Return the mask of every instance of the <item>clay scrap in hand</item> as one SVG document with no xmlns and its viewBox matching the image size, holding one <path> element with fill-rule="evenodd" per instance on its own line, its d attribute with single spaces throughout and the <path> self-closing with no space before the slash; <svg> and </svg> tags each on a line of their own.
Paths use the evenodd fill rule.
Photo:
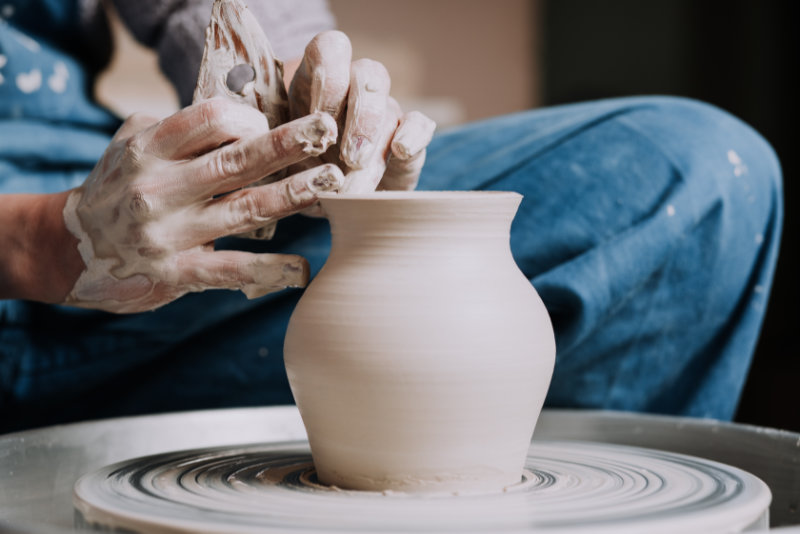
<svg viewBox="0 0 800 534">
<path fill-rule="evenodd" d="M 211 20 L 206 32 L 206 40 L 204 53 L 193 99 L 195 102 L 215 97 L 222 97 L 255 107 L 267 116 L 270 129 L 286 122 L 288 118 L 288 99 L 283 79 L 283 64 L 275 58 L 271 47 L 258 22 L 240 0 L 216 0 L 213 6 Z M 229 73 L 243 70 L 239 66 L 249 66 L 254 76 L 250 81 L 245 82 L 237 92 L 228 86 Z"/>
<path fill-rule="evenodd" d="M 257 21 L 241 0 L 215 0 L 209 25 L 206 31 L 206 43 L 193 100 L 195 102 L 216 97 L 221 97 L 254 107 L 266 115 L 270 129 L 274 128 L 288 121 L 288 98 L 283 79 L 283 63 L 275 57 L 270 44 Z M 276 225 L 274 221 L 259 229 L 242 235 L 249 238 L 270 239 L 274 234 Z M 247 75 L 248 70 L 251 77 L 235 90 L 230 87 L 241 80 L 228 81 L 230 76 Z M 255 185 L 273 182 L 285 176 L 283 171 L 264 178 Z"/>
</svg>

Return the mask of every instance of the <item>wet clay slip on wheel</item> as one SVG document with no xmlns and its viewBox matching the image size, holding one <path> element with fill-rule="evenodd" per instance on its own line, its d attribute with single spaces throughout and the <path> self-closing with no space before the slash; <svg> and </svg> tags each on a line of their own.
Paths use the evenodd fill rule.
<svg viewBox="0 0 800 534">
<path fill-rule="evenodd" d="M 87 474 L 74 485 L 75 525 L 80 529 L 147 533 L 196 534 L 393 532 L 398 533 L 477 533 L 621 534 L 730 533 L 767 528 L 770 491 L 760 479 L 733 467 L 699 458 L 649 449 L 597 443 L 541 440 L 531 446 L 521 481 L 503 491 L 473 495 L 431 495 L 414 493 L 347 491 L 323 485 L 318 481 L 305 442 L 268 443 L 173 452 L 128 460 Z"/>
</svg>

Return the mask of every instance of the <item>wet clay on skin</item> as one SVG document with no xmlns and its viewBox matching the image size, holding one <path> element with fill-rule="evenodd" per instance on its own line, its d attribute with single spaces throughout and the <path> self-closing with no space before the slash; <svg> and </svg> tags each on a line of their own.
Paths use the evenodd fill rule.
<svg viewBox="0 0 800 534">
<path fill-rule="evenodd" d="M 215 1 L 195 97 L 198 104 L 126 137 L 134 118 L 123 126 L 84 185 L 71 193 L 64 209 L 65 226 L 79 239 L 79 251 L 86 266 L 64 303 L 122 313 L 151 310 L 188 293 L 217 288 L 242 290 L 250 299 L 288 287 L 304 286 L 308 279 L 308 263 L 300 256 L 255 254 L 230 251 L 213 252 L 213 239 L 236 233 L 271 234 L 275 220 L 313 203 L 318 192 L 340 189 L 344 177 L 339 169 L 330 165 L 318 166 L 276 183 L 286 166 L 325 152 L 336 140 L 338 127 L 328 114 L 314 113 L 285 125 L 288 109 L 280 62 L 274 59 L 269 43 L 248 11 L 236 0 Z M 239 66 L 252 68 L 254 76 L 235 91 L 228 88 L 229 76 Z M 215 146 L 235 141 L 237 135 L 250 135 L 244 145 L 230 144 L 214 152 Z M 260 192 L 236 189 L 261 184 Z M 208 152 L 192 162 L 192 151 Z M 231 130 L 226 138 L 217 130 Z M 241 103 L 254 110 L 247 114 Z M 210 121 L 216 128 L 206 132 Z"/>
</svg>

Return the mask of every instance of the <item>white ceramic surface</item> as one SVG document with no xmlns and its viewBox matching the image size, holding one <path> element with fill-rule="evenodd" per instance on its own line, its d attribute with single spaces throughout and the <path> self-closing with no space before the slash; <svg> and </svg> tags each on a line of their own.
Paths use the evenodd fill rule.
<svg viewBox="0 0 800 534">
<path fill-rule="evenodd" d="M 542 442 L 530 446 L 524 479 L 503 491 L 481 495 L 430 495 L 341 491 L 317 483 L 306 442 L 271 443 L 168 453 L 121 462 L 86 475 L 74 486 L 78 526 L 154 533 L 165 532 L 226 533 L 265 532 L 355 532 L 391 530 L 397 532 L 488 532 L 615 533 L 737 532 L 766 525 L 771 492 L 758 478 L 736 468 L 694 457 L 648 449 L 584 442 Z"/>
<path fill-rule="evenodd" d="M 518 480 L 552 373 L 555 345 L 550 319 L 538 295 L 512 259 L 508 231 L 522 195 L 505 192 L 381 192 L 369 194 L 321 195 L 321 203 L 332 224 L 332 248 L 328 261 L 306 291 L 290 320 L 285 343 L 286 371 L 309 436 L 310 445 L 320 480 L 345 488 L 369 490 L 492 492 Z"/>
</svg>

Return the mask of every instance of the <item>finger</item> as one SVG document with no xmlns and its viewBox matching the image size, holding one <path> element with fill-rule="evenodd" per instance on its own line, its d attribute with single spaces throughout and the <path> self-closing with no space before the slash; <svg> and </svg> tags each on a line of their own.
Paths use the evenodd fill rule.
<svg viewBox="0 0 800 534">
<path fill-rule="evenodd" d="M 436 123 L 420 112 L 412 111 L 403 116 L 397 129 L 394 134 L 391 145 L 391 154 L 387 163 L 387 169 L 377 189 L 385 190 L 412 190 L 416 187 L 426 156 L 426 148 L 432 139 Z"/>
<path fill-rule="evenodd" d="M 256 109 L 218 98 L 214 98 L 185 108 L 161 121 L 145 138 L 143 144 L 145 149 L 163 159 L 180 160 L 208 152 L 222 145 L 242 138 L 264 134 L 269 131 L 266 117 Z"/>
<path fill-rule="evenodd" d="M 387 162 L 387 158 L 390 152 L 390 141 L 397 126 L 397 121 L 391 117 L 384 117 L 384 121 L 378 133 L 376 140 L 377 148 L 367 160 L 361 168 L 352 170 L 345 175 L 345 184 L 342 189 L 343 192 L 356 193 L 362 193 L 374 191 L 380 182 L 386 169 Z"/>
<path fill-rule="evenodd" d="M 129 116 L 123 123 L 112 138 L 112 142 L 127 138 L 144 130 L 157 123 L 158 119 L 157 118 L 144 113 L 137 112 Z"/>
<path fill-rule="evenodd" d="M 326 164 L 291 176 L 280 181 L 257 187 L 246 188 L 208 202 L 197 215 L 197 223 L 194 236 L 195 242 L 206 242 L 223 236 L 250 232 L 283 217 L 297 212 L 315 203 L 320 192 L 339 191 L 344 181 L 344 177 L 340 169 L 334 165 Z"/>
<path fill-rule="evenodd" d="M 393 138 L 391 146 L 393 156 L 401 160 L 408 160 L 417 154 L 430 144 L 437 124 L 432 120 L 420 112 L 416 111 L 411 111 L 403 116 Z"/>
<path fill-rule="evenodd" d="M 425 161 L 426 153 L 426 149 L 422 149 L 408 159 L 400 159 L 393 154 L 389 157 L 385 173 L 379 184 L 378 189 L 383 190 L 412 190 L 416 188 Z"/>
<path fill-rule="evenodd" d="M 238 189 L 311 156 L 320 155 L 336 140 L 336 124 L 328 114 L 318 113 L 292 121 L 261 135 L 240 140 L 182 164 L 181 172 L 177 173 L 177 179 L 186 187 L 190 186 L 194 199 L 200 199 Z"/>
<path fill-rule="evenodd" d="M 388 73 L 381 63 L 371 60 L 363 59 L 352 63 L 351 75 L 347 114 L 343 135 L 341 155 L 343 160 L 350 168 L 359 169 L 365 166 L 375 150 L 387 110 L 387 100 L 391 83 Z"/>
<path fill-rule="evenodd" d="M 290 88 L 290 107 L 294 106 L 297 116 L 318 111 L 326 112 L 339 122 L 343 117 L 350 81 L 350 65 L 352 58 L 352 48 L 348 37 L 340 31 L 326 31 L 315 36 L 306 48 L 303 60 Z"/>
<path fill-rule="evenodd" d="M 189 291 L 195 292 L 210 289 L 221 289 L 242 290 L 250 300 L 289 287 L 303 287 L 308 283 L 309 275 L 308 262 L 302 256 L 277 254 L 256 254 L 239 251 L 216 251 L 192 250 L 181 255 L 178 261 L 179 285 Z"/>
</svg>

